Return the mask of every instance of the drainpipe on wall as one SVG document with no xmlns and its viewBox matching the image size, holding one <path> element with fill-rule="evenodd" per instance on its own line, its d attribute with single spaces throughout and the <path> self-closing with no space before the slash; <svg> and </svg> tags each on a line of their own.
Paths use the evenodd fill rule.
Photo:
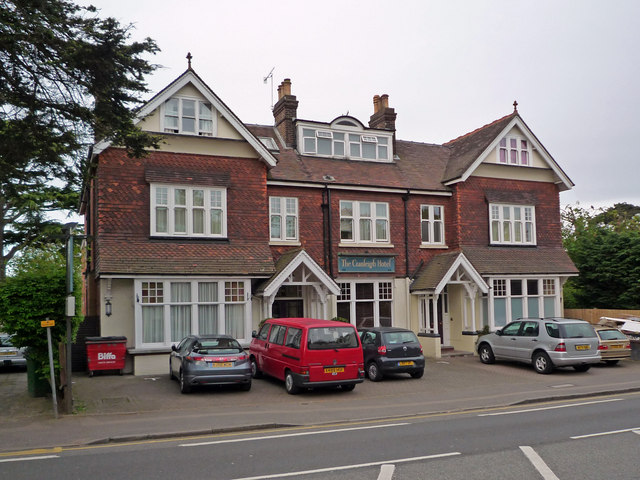
<svg viewBox="0 0 640 480">
<path fill-rule="evenodd" d="M 327 185 L 325 185 L 326 196 L 326 200 L 327 222 L 327 230 L 325 238 L 327 243 L 328 251 L 328 258 L 329 274 L 332 279 L 335 279 L 333 265 L 332 241 L 331 230 L 332 226 L 331 205 L 331 192 Z"/>
<path fill-rule="evenodd" d="M 409 276 L 409 251 L 408 228 L 408 208 L 407 204 L 409 197 L 409 190 L 402 197 L 404 205 L 404 233 L 405 237 L 404 241 L 405 245 L 405 277 L 408 278 Z"/>
</svg>

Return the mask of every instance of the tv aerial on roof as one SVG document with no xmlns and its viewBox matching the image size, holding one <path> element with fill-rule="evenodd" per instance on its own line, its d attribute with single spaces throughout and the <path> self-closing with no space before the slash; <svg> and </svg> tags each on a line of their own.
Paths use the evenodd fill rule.
<svg viewBox="0 0 640 480">
<path fill-rule="evenodd" d="M 273 86 L 273 74 L 275 67 L 275 65 L 268 74 L 268 75 L 263 78 L 263 82 L 265 85 L 270 78 L 271 82 L 271 109 L 273 110 L 274 105 L 273 98 L 274 96 L 273 91 L 274 93 Z"/>
</svg>

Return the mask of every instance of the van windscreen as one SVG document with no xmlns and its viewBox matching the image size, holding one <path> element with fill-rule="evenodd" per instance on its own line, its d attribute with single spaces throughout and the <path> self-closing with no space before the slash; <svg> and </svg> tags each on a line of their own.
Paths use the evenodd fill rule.
<svg viewBox="0 0 640 480">
<path fill-rule="evenodd" d="M 357 348 L 359 345 L 355 328 L 350 327 L 322 327 L 309 329 L 307 346 L 311 350 L 318 350 L 342 348 Z"/>
</svg>

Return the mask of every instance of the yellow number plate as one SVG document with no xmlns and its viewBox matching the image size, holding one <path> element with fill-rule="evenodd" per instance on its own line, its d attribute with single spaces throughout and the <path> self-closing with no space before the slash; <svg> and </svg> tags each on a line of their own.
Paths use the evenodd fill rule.
<svg viewBox="0 0 640 480">
<path fill-rule="evenodd" d="M 590 345 L 576 345 L 576 350 L 588 350 L 590 349 Z"/>
<path fill-rule="evenodd" d="M 624 347 L 621 345 L 611 345 L 611 348 L 614 349 L 620 349 Z"/>
<path fill-rule="evenodd" d="M 399 366 L 413 366 L 414 364 L 414 362 L 412 361 L 400 361 L 399 364 Z"/>
<path fill-rule="evenodd" d="M 212 363 L 212 366 L 217 368 L 222 367 L 232 367 L 234 363 L 230 362 L 225 362 L 221 363 L 219 362 L 215 362 L 217 363 Z"/>
<path fill-rule="evenodd" d="M 16 352 L 8 351 L 2 351 L 1 353 L 0 351 L 0 355 L 14 355 L 15 353 Z"/>
<path fill-rule="evenodd" d="M 344 367 L 325 367 L 324 369 L 324 373 L 343 373 L 344 371 Z"/>
</svg>

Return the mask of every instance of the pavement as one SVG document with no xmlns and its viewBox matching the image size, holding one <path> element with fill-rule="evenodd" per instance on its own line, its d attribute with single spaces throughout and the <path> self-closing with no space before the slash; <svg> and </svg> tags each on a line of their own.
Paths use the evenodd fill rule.
<svg viewBox="0 0 640 480">
<path fill-rule="evenodd" d="M 615 366 L 597 365 L 584 374 L 569 368 L 557 370 L 549 375 L 539 375 L 529 366 L 511 363 L 482 364 L 475 356 L 460 356 L 428 361 L 423 379 L 413 379 L 407 375 L 398 375 L 376 383 L 366 380 L 351 392 L 335 390 L 316 390 L 288 396 L 282 382 L 267 378 L 254 380 L 251 391 L 245 392 L 230 386 L 205 388 L 186 395 L 180 393 L 178 383 L 169 379 L 168 375 L 140 376 L 96 373 L 93 377 L 80 373 L 73 374 L 74 413 L 54 418 L 51 397 L 31 398 L 28 393 L 26 371 L 0 369 L 0 456 L 19 451 L 99 444 L 289 426 L 330 424 L 506 406 L 523 403 L 640 391 L 640 361 L 626 360 Z"/>
</svg>

